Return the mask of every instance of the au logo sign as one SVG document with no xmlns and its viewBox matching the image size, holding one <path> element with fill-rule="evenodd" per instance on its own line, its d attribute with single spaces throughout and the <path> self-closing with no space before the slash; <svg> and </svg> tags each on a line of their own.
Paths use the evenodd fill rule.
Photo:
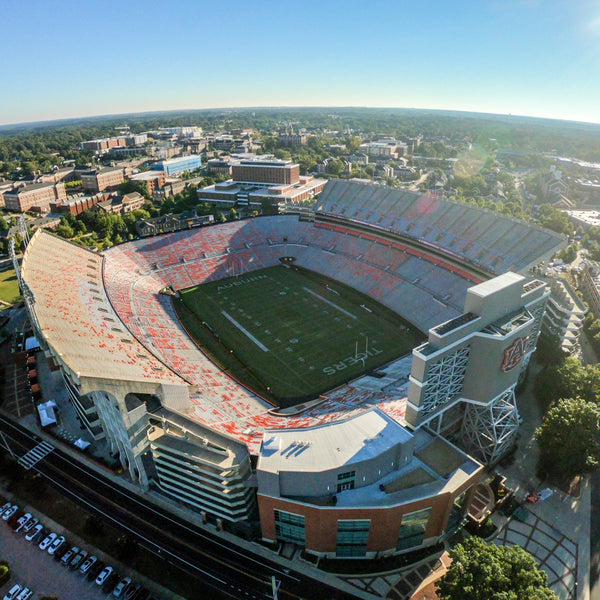
<svg viewBox="0 0 600 600">
<path fill-rule="evenodd" d="M 514 343 L 505 350 L 503 362 L 500 369 L 504 372 L 509 372 L 520 364 L 526 352 L 527 343 L 529 336 L 516 339 Z"/>
</svg>

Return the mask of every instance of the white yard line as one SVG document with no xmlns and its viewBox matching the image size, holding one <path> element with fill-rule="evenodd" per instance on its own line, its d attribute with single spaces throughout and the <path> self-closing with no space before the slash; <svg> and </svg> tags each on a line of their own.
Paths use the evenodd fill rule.
<svg viewBox="0 0 600 600">
<path fill-rule="evenodd" d="M 305 287 L 303 287 L 304 290 L 324 302 L 346 315 L 353 319 L 357 319 L 357 317 L 344 309 L 338 306 L 332 302 L 321 296 L 315 292 Z"/>
<path fill-rule="evenodd" d="M 226 318 L 236 327 L 241 331 L 262 350 L 265 352 L 269 352 L 269 349 L 265 346 L 255 337 L 238 322 L 230 315 L 225 311 L 221 311 L 221 314 Z"/>
</svg>

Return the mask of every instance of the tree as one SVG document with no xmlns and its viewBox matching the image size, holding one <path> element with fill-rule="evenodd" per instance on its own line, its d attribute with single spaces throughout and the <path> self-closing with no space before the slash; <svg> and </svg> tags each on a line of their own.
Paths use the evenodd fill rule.
<svg viewBox="0 0 600 600">
<path fill-rule="evenodd" d="M 540 469 L 543 473 L 562 481 L 570 481 L 573 477 L 594 471 L 600 464 L 600 445 L 597 438 L 600 433 L 600 407 L 594 403 L 578 398 L 560 399 L 547 413 L 542 424 L 536 431 L 535 435 L 540 452 L 539 465 Z"/>
<path fill-rule="evenodd" d="M 62 238 L 69 239 L 73 238 L 75 234 L 73 228 L 69 225 L 65 223 L 60 225 L 56 228 L 55 233 Z"/>
<path fill-rule="evenodd" d="M 0 586 L 1 586 L 8 581 L 9 581 L 11 574 L 10 568 L 8 564 L 9 563 L 3 562 L 0 566 Z"/>
<path fill-rule="evenodd" d="M 562 363 L 558 364 L 549 364 L 538 374 L 535 384 L 535 392 L 537 397 L 545 407 L 549 407 L 561 398 L 575 397 L 579 397 L 584 387 L 586 376 L 586 370 L 578 359 L 571 357 L 566 357 Z"/>
<path fill-rule="evenodd" d="M 327 169 L 328 173 L 339 176 L 344 172 L 345 166 L 341 160 L 336 159 L 332 160 L 328 163 Z"/>
<path fill-rule="evenodd" d="M 533 556 L 518 546 L 508 547 L 489 544 L 480 538 L 473 536 L 450 551 L 452 562 L 446 574 L 436 584 L 439 597 L 443 600 L 558 600 L 556 595 L 548 587 L 546 574 L 539 569 Z"/>
<path fill-rule="evenodd" d="M 542 332 L 537 343 L 536 357 L 537 361 L 544 365 L 561 365 L 568 356 L 566 352 L 562 350 L 559 336 L 545 332 Z"/>
<path fill-rule="evenodd" d="M 116 556 L 121 560 L 129 559 L 130 560 L 134 558 L 137 554 L 138 550 L 138 546 L 136 541 L 131 537 L 125 534 L 118 537 L 116 541 Z"/>
</svg>

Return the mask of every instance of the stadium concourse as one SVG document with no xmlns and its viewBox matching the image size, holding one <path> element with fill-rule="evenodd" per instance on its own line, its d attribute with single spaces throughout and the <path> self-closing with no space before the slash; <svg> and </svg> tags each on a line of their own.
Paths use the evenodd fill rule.
<svg viewBox="0 0 600 600">
<path fill-rule="evenodd" d="M 399 552 L 439 540 L 461 521 L 482 466 L 446 438 L 470 446 L 485 462 L 505 451 L 516 430 L 514 387 L 535 346 L 546 294 L 544 285 L 513 273 L 485 281 L 508 267 L 523 272 L 565 245 L 556 234 L 468 206 L 373 185 L 337 181 L 329 182 L 320 198 L 314 223 L 291 216 L 262 217 L 138 240 L 114 247 L 98 255 L 41 230 L 34 234 L 25 252 L 22 267 L 24 295 L 30 316 L 47 353 L 61 370 L 78 414 L 92 436 L 105 438 L 143 490 L 152 479 L 163 492 L 210 516 L 232 524 L 260 518 L 263 539 L 294 543 L 316 554 L 331 556 L 371 556 Z M 370 375 L 364 375 L 302 405 L 280 411 L 221 371 L 190 339 L 174 313 L 172 292 L 207 282 L 238 276 L 281 263 L 281 258 L 331 278 L 375 298 L 429 336 L 427 343 Z M 512 349 L 510 367 L 470 375 L 470 349 L 483 340 L 483 355 L 503 356 Z M 314 482 L 302 493 L 294 479 L 312 471 Z M 487 376 L 492 398 L 470 380 Z M 481 430 L 459 435 L 464 421 Z"/>
</svg>

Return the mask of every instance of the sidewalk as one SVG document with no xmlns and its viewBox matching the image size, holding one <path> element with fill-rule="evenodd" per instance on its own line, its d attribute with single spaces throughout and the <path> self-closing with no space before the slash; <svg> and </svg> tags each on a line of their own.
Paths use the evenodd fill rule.
<svg viewBox="0 0 600 600">
<path fill-rule="evenodd" d="M 534 555 L 548 575 L 550 586 L 562 600 L 590 600 L 590 536 L 591 490 L 588 477 L 581 483 L 581 494 L 579 498 L 572 497 L 555 488 L 553 495 L 543 501 L 524 504 L 531 515 L 523 523 L 513 517 L 507 520 L 499 515 L 494 516 L 495 521 L 501 528 L 496 538 L 496 543 L 511 545 L 518 544 Z M 542 417 L 532 391 L 536 372 L 532 367 L 526 388 L 517 400 L 523 422 L 519 430 L 518 457 L 513 465 L 498 470 L 507 478 L 507 486 L 514 491 L 516 499 L 523 502 L 530 492 L 538 492 L 549 485 L 536 476 L 538 450 L 534 438 L 535 431 L 541 422 Z"/>
</svg>

